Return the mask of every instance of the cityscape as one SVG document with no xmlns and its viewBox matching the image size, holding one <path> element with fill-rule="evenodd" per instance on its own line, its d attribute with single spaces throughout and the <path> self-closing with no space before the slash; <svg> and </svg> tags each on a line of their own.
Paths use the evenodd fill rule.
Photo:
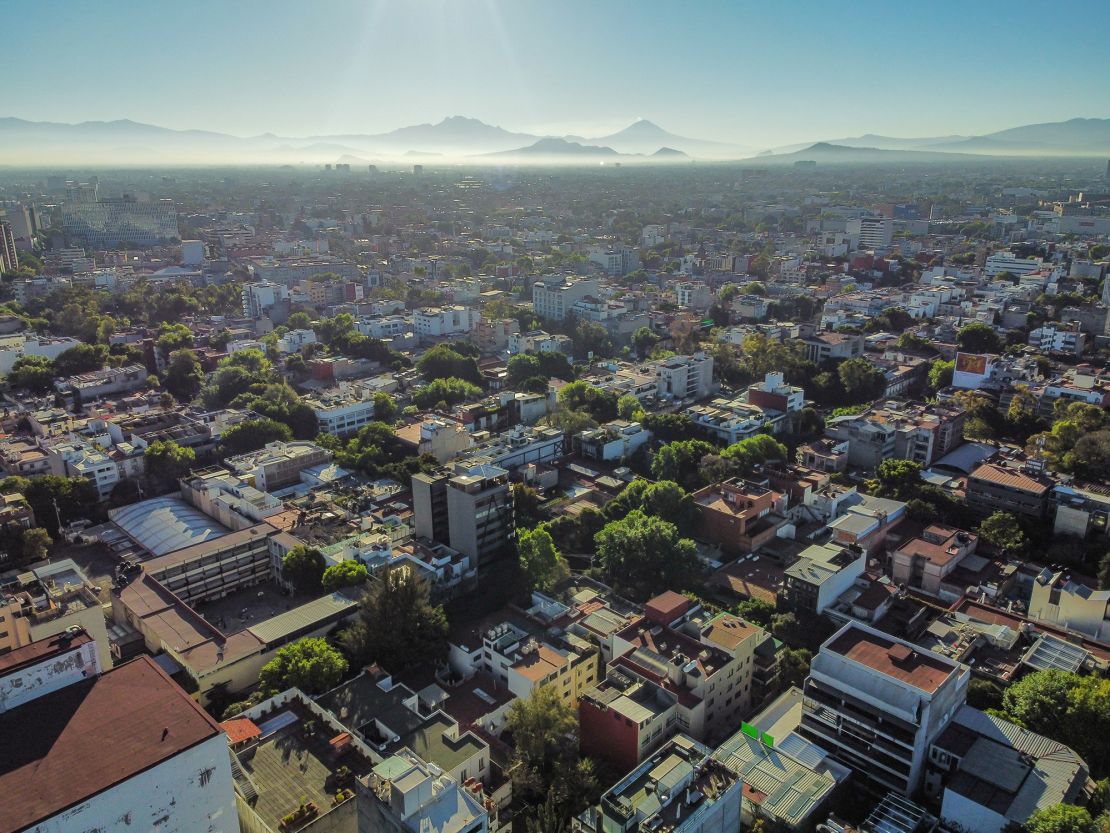
<svg viewBox="0 0 1110 833">
<path fill-rule="evenodd" d="M 0 833 L 1110 833 L 1110 71 L 1104 57 L 1110 8 L 1079 2 L 1057 8 L 1059 41 L 1044 42 L 1033 3 L 936 4 L 930 15 L 885 4 L 615 4 L 333 0 L 316 6 L 199 3 L 161 13 L 130 2 L 28 10 L 25 25 L 56 31 L 50 61 L 32 40 L 13 46 L 0 140 Z"/>
</svg>

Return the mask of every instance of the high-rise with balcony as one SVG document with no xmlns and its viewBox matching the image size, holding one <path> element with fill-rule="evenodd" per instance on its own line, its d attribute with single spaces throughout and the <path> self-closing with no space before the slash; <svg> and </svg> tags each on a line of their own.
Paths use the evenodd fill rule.
<svg viewBox="0 0 1110 833">
<path fill-rule="evenodd" d="M 855 622 L 849 622 L 825 642 L 812 663 L 809 677 L 805 680 L 801 734 L 830 753 L 833 758 L 854 770 L 864 788 L 879 795 L 890 791 L 909 796 L 921 785 L 929 745 L 944 729 L 965 700 L 971 673 L 966 666 Z"/>
</svg>

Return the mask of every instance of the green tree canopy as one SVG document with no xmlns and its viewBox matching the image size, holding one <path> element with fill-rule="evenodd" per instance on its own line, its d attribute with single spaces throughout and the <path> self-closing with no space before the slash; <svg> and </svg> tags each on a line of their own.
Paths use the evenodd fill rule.
<svg viewBox="0 0 1110 833">
<path fill-rule="evenodd" d="M 348 559 L 329 567 L 323 572 L 322 581 L 323 589 L 330 593 L 346 587 L 360 586 L 368 580 L 369 574 L 367 567 L 360 561 L 353 559 Z"/>
<path fill-rule="evenodd" d="M 321 584 L 326 564 L 323 554 L 317 549 L 301 545 L 292 548 L 283 556 L 281 568 L 282 577 L 291 584 L 297 593 L 313 593 L 321 590 Z"/>
<path fill-rule="evenodd" d="M 993 327 L 981 321 L 972 321 L 961 328 L 957 334 L 957 345 L 961 351 L 971 353 L 998 353 L 1004 348 L 1005 344 Z"/>
<path fill-rule="evenodd" d="M 545 592 L 549 591 L 562 579 L 569 575 L 569 567 L 556 547 L 550 533 L 542 526 L 530 530 L 526 529 L 519 531 L 517 543 L 520 565 L 529 582 L 531 588 Z"/>
<path fill-rule="evenodd" d="M 149 444 L 144 453 L 147 476 L 156 487 L 162 490 L 176 486 L 178 479 L 185 476 L 195 463 L 196 455 L 192 448 L 183 447 L 172 440 L 157 440 Z"/>
<path fill-rule="evenodd" d="M 359 619 L 340 634 L 340 643 L 357 664 L 362 665 L 377 662 L 391 671 L 398 672 L 417 665 L 441 661 L 447 654 L 448 621 L 442 607 L 432 604 L 428 583 L 406 565 L 381 572 L 371 583 L 361 600 Z"/>
<path fill-rule="evenodd" d="M 1034 812 L 1020 829 L 1025 833 L 1098 833 L 1099 827 L 1085 808 L 1066 804 L 1056 804 Z"/>
<path fill-rule="evenodd" d="M 447 407 L 481 396 L 482 392 L 480 388 L 464 379 L 451 377 L 435 379 L 415 392 L 412 398 L 415 405 L 422 410 L 432 409 L 442 405 Z"/>
<path fill-rule="evenodd" d="M 163 382 L 165 387 L 178 401 L 189 402 L 195 398 L 199 392 L 204 381 L 204 374 L 196 353 L 191 350 L 184 349 L 176 352 L 172 355 L 165 373 Z"/>
<path fill-rule="evenodd" d="M 53 362 L 56 376 L 65 377 L 94 371 L 102 369 L 108 357 L 108 348 L 104 345 L 97 345 L 82 343 L 63 352 Z"/>
<path fill-rule="evenodd" d="M 442 344 L 429 349 L 417 362 L 417 369 L 426 381 L 453 378 L 460 379 L 475 385 L 480 385 L 483 380 L 474 356 L 464 355 L 451 347 Z"/>
<path fill-rule="evenodd" d="M 45 357 L 33 356 L 24 356 L 17 359 L 7 377 L 8 384 L 14 388 L 23 388 L 35 393 L 42 393 L 51 389 L 56 376 L 53 363 Z"/>
<path fill-rule="evenodd" d="M 343 678 L 347 671 L 348 663 L 342 654 L 321 638 L 305 638 L 278 649 L 277 655 L 260 670 L 259 688 L 267 697 L 295 687 L 310 695 L 319 695 L 335 687 Z"/>
<path fill-rule="evenodd" d="M 690 586 L 700 571 L 694 542 L 687 538 L 681 538 L 675 524 L 635 509 L 622 519 L 608 523 L 595 537 L 599 561 L 614 586 L 621 592 L 626 593 L 636 600 L 645 600 L 665 590 L 680 590 Z"/>
<path fill-rule="evenodd" d="M 374 408 L 374 417 L 376 421 L 380 421 L 386 423 L 392 422 L 396 416 L 397 412 L 397 406 L 395 401 L 388 393 L 380 391 L 374 394 L 373 398 Z"/>
<path fill-rule="evenodd" d="M 871 402 L 883 394 L 886 388 L 886 378 L 883 371 L 871 364 L 866 358 L 853 358 L 842 362 L 836 370 L 847 400 L 852 403 Z"/>
<path fill-rule="evenodd" d="M 1006 554 L 1013 555 L 1023 550 L 1026 544 L 1026 537 L 1017 518 L 1013 514 L 1002 511 L 997 511 L 984 519 L 978 528 L 978 532 L 982 539 Z"/>
<path fill-rule="evenodd" d="M 258 450 L 275 441 L 288 441 L 292 439 L 292 433 L 287 425 L 268 418 L 246 419 L 222 433 L 219 445 L 220 453 L 224 456 L 232 456 Z"/>
</svg>

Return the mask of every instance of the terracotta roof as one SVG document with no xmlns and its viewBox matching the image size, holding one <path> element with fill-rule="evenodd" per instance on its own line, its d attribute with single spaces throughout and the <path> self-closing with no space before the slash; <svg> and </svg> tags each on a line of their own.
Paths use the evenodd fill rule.
<svg viewBox="0 0 1110 833">
<path fill-rule="evenodd" d="M 824 648 L 866 666 L 878 672 L 927 692 L 934 692 L 952 674 L 956 672 L 958 666 L 946 662 L 940 657 L 926 650 L 915 648 L 894 640 L 888 639 L 857 627 L 849 627 Z"/>
<path fill-rule="evenodd" d="M 703 637 L 719 647 L 731 653 L 738 646 L 751 636 L 759 632 L 758 628 L 733 615 L 725 613 L 715 618 L 703 632 Z"/>
<path fill-rule="evenodd" d="M 685 596 L 673 591 L 667 591 L 649 600 L 645 605 L 645 612 L 648 618 L 661 624 L 669 624 L 684 613 L 690 607 L 691 603 Z"/>
<path fill-rule="evenodd" d="M 984 464 L 970 473 L 969 480 L 977 480 L 1041 495 L 1046 493 L 1050 488 L 1050 484 L 1020 472 L 994 464 Z"/>
<path fill-rule="evenodd" d="M 31 701 L 0 716 L 0 796 L 0 830 L 21 830 L 103 792 L 220 733 L 220 727 L 146 655 L 99 675 Z"/>
<path fill-rule="evenodd" d="M 220 726 L 226 731 L 229 743 L 233 745 L 261 735 L 261 731 L 255 723 L 248 718 L 233 718 L 222 722 Z"/>
</svg>

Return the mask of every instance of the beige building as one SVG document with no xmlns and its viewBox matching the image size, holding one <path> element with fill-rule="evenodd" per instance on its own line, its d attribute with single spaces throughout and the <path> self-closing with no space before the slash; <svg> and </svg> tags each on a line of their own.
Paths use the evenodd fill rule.
<svg viewBox="0 0 1110 833">
<path fill-rule="evenodd" d="M 253 480 L 253 485 L 263 491 L 270 491 L 297 483 L 303 470 L 329 462 L 332 456 L 324 449 L 309 441 L 279 441 L 268 444 L 261 450 L 227 458 L 226 464 L 233 472 L 249 481 Z"/>
<path fill-rule="evenodd" d="M 1069 575 L 1061 571 L 1054 573 L 1046 568 L 1034 579 L 1029 608 L 1029 618 L 1081 633 L 1103 642 L 1110 642 L 1110 590 L 1094 590 L 1083 584 L 1072 581 Z"/>
</svg>

